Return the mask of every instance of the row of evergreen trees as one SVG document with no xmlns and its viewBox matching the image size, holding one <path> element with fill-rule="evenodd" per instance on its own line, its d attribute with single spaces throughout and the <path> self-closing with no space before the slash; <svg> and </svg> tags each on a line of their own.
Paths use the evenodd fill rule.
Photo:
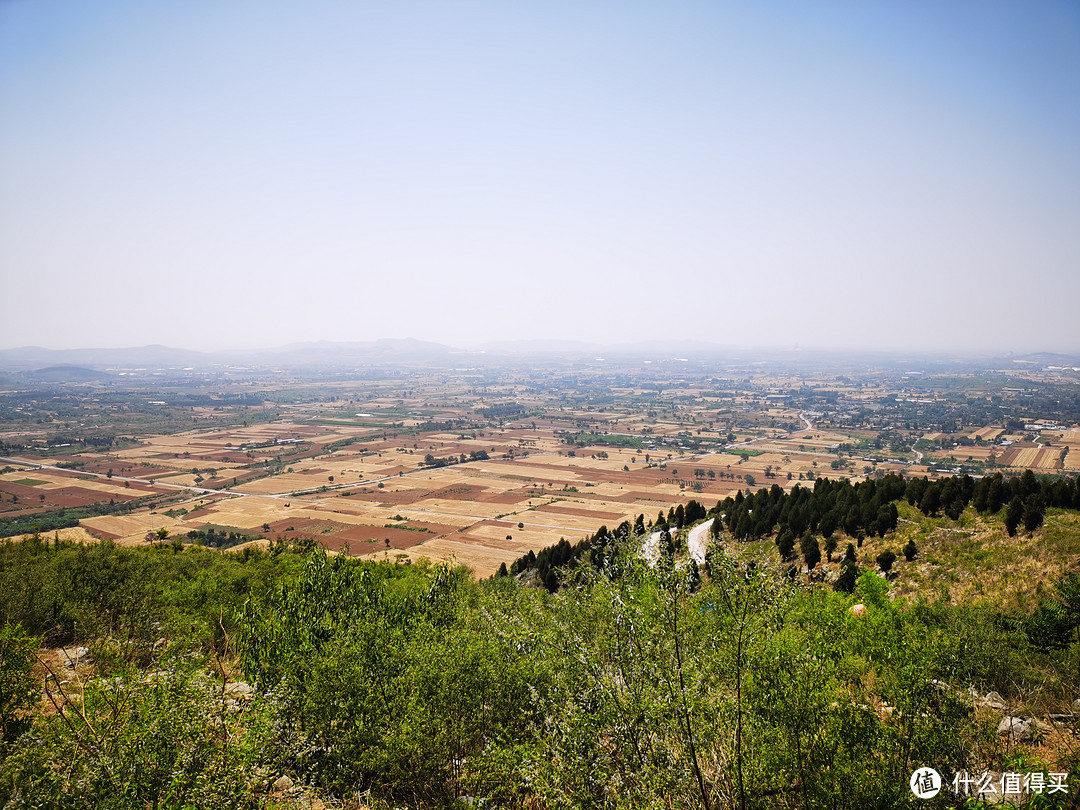
<svg viewBox="0 0 1080 810">
<path fill-rule="evenodd" d="M 1005 523 L 1009 534 L 1014 536 L 1021 522 L 1028 532 L 1040 527 L 1047 507 L 1080 509 L 1080 477 L 1036 476 L 1029 470 L 1020 475 L 1006 478 L 1000 472 L 977 481 L 968 475 L 931 480 L 925 477 L 908 478 L 895 474 L 854 483 L 847 479 L 818 478 L 811 489 L 797 485 L 787 492 L 776 484 L 753 493 L 738 491 L 708 510 L 695 500 L 672 507 L 647 524 L 643 514 L 609 531 L 605 525 L 574 545 L 564 539 L 536 554 L 530 551 L 507 569 L 504 563 L 496 576 L 516 575 L 533 569 L 539 582 L 552 592 L 558 589 L 557 569 L 584 557 L 596 567 L 601 569 L 612 545 L 651 531 L 672 532 L 713 516 L 713 536 L 725 529 L 736 540 L 757 540 L 774 534 L 780 556 L 786 561 L 793 561 L 796 545 L 812 570 L 822 558 L 817 536 L 823 536 L 828 557 L 837 549 L 835 534 L 839 529 L 859 543 L 866 536 L 883 536 L 897 528 L 899 517 L 896 502 L 903 498 L 930 517 L 943 513 L 955 521 L 971 502 L 980 513 L 995 514 L 1006 506 Z"/>
<path fill-rule="evenodd" d="M 826 478 L 818 479 L 812 490 L 797 485 L 788 493 L 776 485 L 745 496 L 741 491 L 719 503 L 716 510 L 722 517 L 723 523 L 736 540 L 760 539 L 786 527 L 796 539 L 817 532 L 829 539 L 839 528 L 852 537 L 884 534 L 896 527 L 898 517 L 894 502 L 905 494 L 906 484 L 900 476 L 888 475 L 881 479 L 852 483 L 847 479 L 831 480 Z"/>
<path fill-rule="evenodd" d="M 956 520 L 970 502 L 979 513 L 996 514 L 1005 506 L 1005 526 L 1011 537 L 1015 535 L 1021 523 L 1028 532 L 1033 531 L 1042 525 L 1046 508 L 1080 509 L 1080 477 L 1036 476 L 1030 469 L 1018 476 L 1006 477 L 999 472 L 976 481 L 969 476 L 953 477 L 930 481 L 925 478 L 916 478 L 909 482 L 905 496 L 909 504 L 917 506 L 926 516 L 936 516 L 940 511 L 951 519 Z"/>
</svg>

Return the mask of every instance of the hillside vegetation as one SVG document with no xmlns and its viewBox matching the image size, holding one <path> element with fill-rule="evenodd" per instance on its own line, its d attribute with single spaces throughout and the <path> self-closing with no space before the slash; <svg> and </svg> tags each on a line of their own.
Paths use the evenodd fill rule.
<svg viewBox="0 0 1080 810">
<path fill-rule="evenodd" d="M 1070 773 L 1080 761 L 1073 701 L 1080 696 L 1080 539 L 1075 480 L 1016 478 L 816 482 L 813 489 L 741 493 L 710 508 L 686 505 L 524 558 L 504 575 L 477 583 L 463 567 L 366 563 L 301 544 L 229 553 L 165 542 L 152 547 L 78 546 L 44 538 L 0 545 L 0 807 L 242 807 L 295 806 L 522 807 L 876 808 L 965 806 L 949 790 L 928 801 L 916 800 L 907 783 L 915 768 L 931 765 L 949 780 L 959 772 Z M 700 567 L 684 549 L 687 530 L 704 519 L 715 536 Z M 1030 734 L 998 734 L 1004 716 L 1030 719 Z M 1069 806 L 1078 784 L 1069 793 L 1031 795 L 1044 807 Z M 665 536 L 655 562 L 642 556 L 643 540 L 656 531 Z"/>
</svg>

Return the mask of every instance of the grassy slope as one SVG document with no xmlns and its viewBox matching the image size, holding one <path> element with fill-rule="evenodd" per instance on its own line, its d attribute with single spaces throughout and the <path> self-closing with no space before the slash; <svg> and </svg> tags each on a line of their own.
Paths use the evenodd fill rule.
<svg viewBox="0 0 1080 810">
<path fill-rule="evenodd" d="M 952 602 L 990 601 L 1004 609 L 1031 612 L 1053 584 L 1069 571 L 1080 569 L 1080 513 L 1054 509 L 1048 510 L 1043 527 L 1030 534 L 1021 529 L 1015 537 L 1009 537 L 1004 527 L 1003 515 L 982 516 L 969 506 L 956 522 L 945 517 L 929 518 L 905 502 L 898 503 L 901 521 L 896 532 L 884 538 L 868 538 L 858 552 L 860 565 L 876 568 L 875 558 L 885 549 L 892 549 L 899 557 L 894 569 L 898 575 L 893 588 L 896 596 L 933 599 L 947 594 Z M 913 539 L 920 552 L 910 563 L 902 557 L 902 549 L 909 539 Z"/>
<path fill-rule="evenodd" d="M 889 594 L 898 599 L 936 601 L 946 596 L 954 604 L 988 604 L 1005 611 L 1029 615 L 1043 599 L 1053 595 L 1053 584 L 1070 571 L 1080 570 L 1080 512 L 1048 509 L 1043 527 L 1030 534 L 1021 529 L 1015 537 L 1009 537 L 1004 527 L 1004 512 L 987 517 L 968 507 L 957 522 L 943 516 L 930 519 L 901 499 L 897 504 L 901 520 L 897 530 L 884 537 L 866 538 L 857 553 L 860 569 L 879 571 L 875 558 L 887 548 L 898 554 Z M 1009 708 L 1004 712 L 978 706 L 976 714 L 989 731 L 995 729 L 1004 713 L 1038 717 L 1048 721 L 1052 713 L 1071 713 L 1076 692 L 1068 686 L 1076 672 L 1076 656 L 1068 654 L 1028 661 L 1022 653 L 1013 661 L 1014 679 L 1010 689 L 1001 688 Z M 1027 762 L 1075 762 L 1079 745 L 1070 726 L 1058 723 L 1038 742 L 1017 746 L 988 732 L 989 747 L 982 754 L 988 767 Z M 744 543 L 725 542 L 725 549 L 745 560 L 766 559 L 784 567 L 776 550 L 774 536 Z M 829 571 L 825 582 L 834 583 L 846 545 L 855 540 L 838 531 L 834 562 L 820 564 Z M 901 549 L 912 538 L 920 551 L 912 562 L 905 561 Z M 1015 650 L 1001 650 L 1003 656 L 1014 655 Z"/>
<path fill-rule="evenodd" d="M 989 602 L 1002 609 L 1030 613 L 1052 590 L 1052 585 L 1070 571 L 1080 571 L 1080 512 L 1049 509 L 1043 526 L 1030 535 L 1021 529 L 1015 537 L 1008 537 L 1002 514 L 984 517 L 969 506 L 956 522 L 942 515 L 931 519 L 903 500 L 897 502 L 900 519 L 898 529 L 884 537 L 867 537 L 857 552 L 860 569 L 878 570 L 876 557 L 889 548 L 898 556 L 892 570 L 897 574 L 890 591 L 897 598 L 936 600 L 946 596 L 954 603 Z M 726 543 L 728 550 L 748 559 L 764 556 L 781 565 L 772 536 L 761 540 L 738 544 Z M 826 579 L 831 583 L 840 572 L 840 560 L 848 543 L 856 542 L 839 530 L 832 564 L 824 560 L 824 540 L 818 537 L 823 551 L 822 566 L 830 572 Z M 904 560 L 902 548 L 913 539 L 919 552 L 912 562 Z"/>
</svg>

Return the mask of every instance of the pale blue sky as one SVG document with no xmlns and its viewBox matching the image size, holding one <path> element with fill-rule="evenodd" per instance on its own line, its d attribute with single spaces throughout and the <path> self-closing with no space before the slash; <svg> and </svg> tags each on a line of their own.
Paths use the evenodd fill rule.
<svg viewBox="0 0 1080 810">
<path fill-rule="evenodd" d="M 566 338 L 606 342 L 678 338 L 746 345 L 985 350 L 1080 350 L 1080 2 L 558 2 L 68 2 L 0 0 L 0 348 L 32 344 L 56 348 L 161 343 L 200 349 L 272 346 L 302 340 L 360 340 L 408 336 L 460 345 L 517 338 Z"/>
</svg>

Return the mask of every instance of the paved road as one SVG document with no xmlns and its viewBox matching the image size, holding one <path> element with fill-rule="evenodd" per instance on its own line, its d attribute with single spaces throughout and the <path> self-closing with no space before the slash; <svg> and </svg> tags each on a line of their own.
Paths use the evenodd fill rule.
<svg viewBox="0 0 1080 810">
<path fill-rule="evenodd" d="M 690 529 L 687 535 L 687 545 L 689 554 L 699 566 L 704 564 L 708 538 L 708 533 L 712 520 L 710 519 Z M 642 558 L 651 565 L 655 565 L 659 561 L 660 551 L 660 540 L 661 532 L 657 531 L 649 534 L 643 542 L 641 553 Z"/>
<path fill-rule="evenodd" d="M 697 564 L 703 565 L 705 561 L 708 538 L 708 533 L 713 521 L 711 518 L 692 528 L 687 536 L 687 545 L 690 556 L 694 559 Z"/>
</svg>

